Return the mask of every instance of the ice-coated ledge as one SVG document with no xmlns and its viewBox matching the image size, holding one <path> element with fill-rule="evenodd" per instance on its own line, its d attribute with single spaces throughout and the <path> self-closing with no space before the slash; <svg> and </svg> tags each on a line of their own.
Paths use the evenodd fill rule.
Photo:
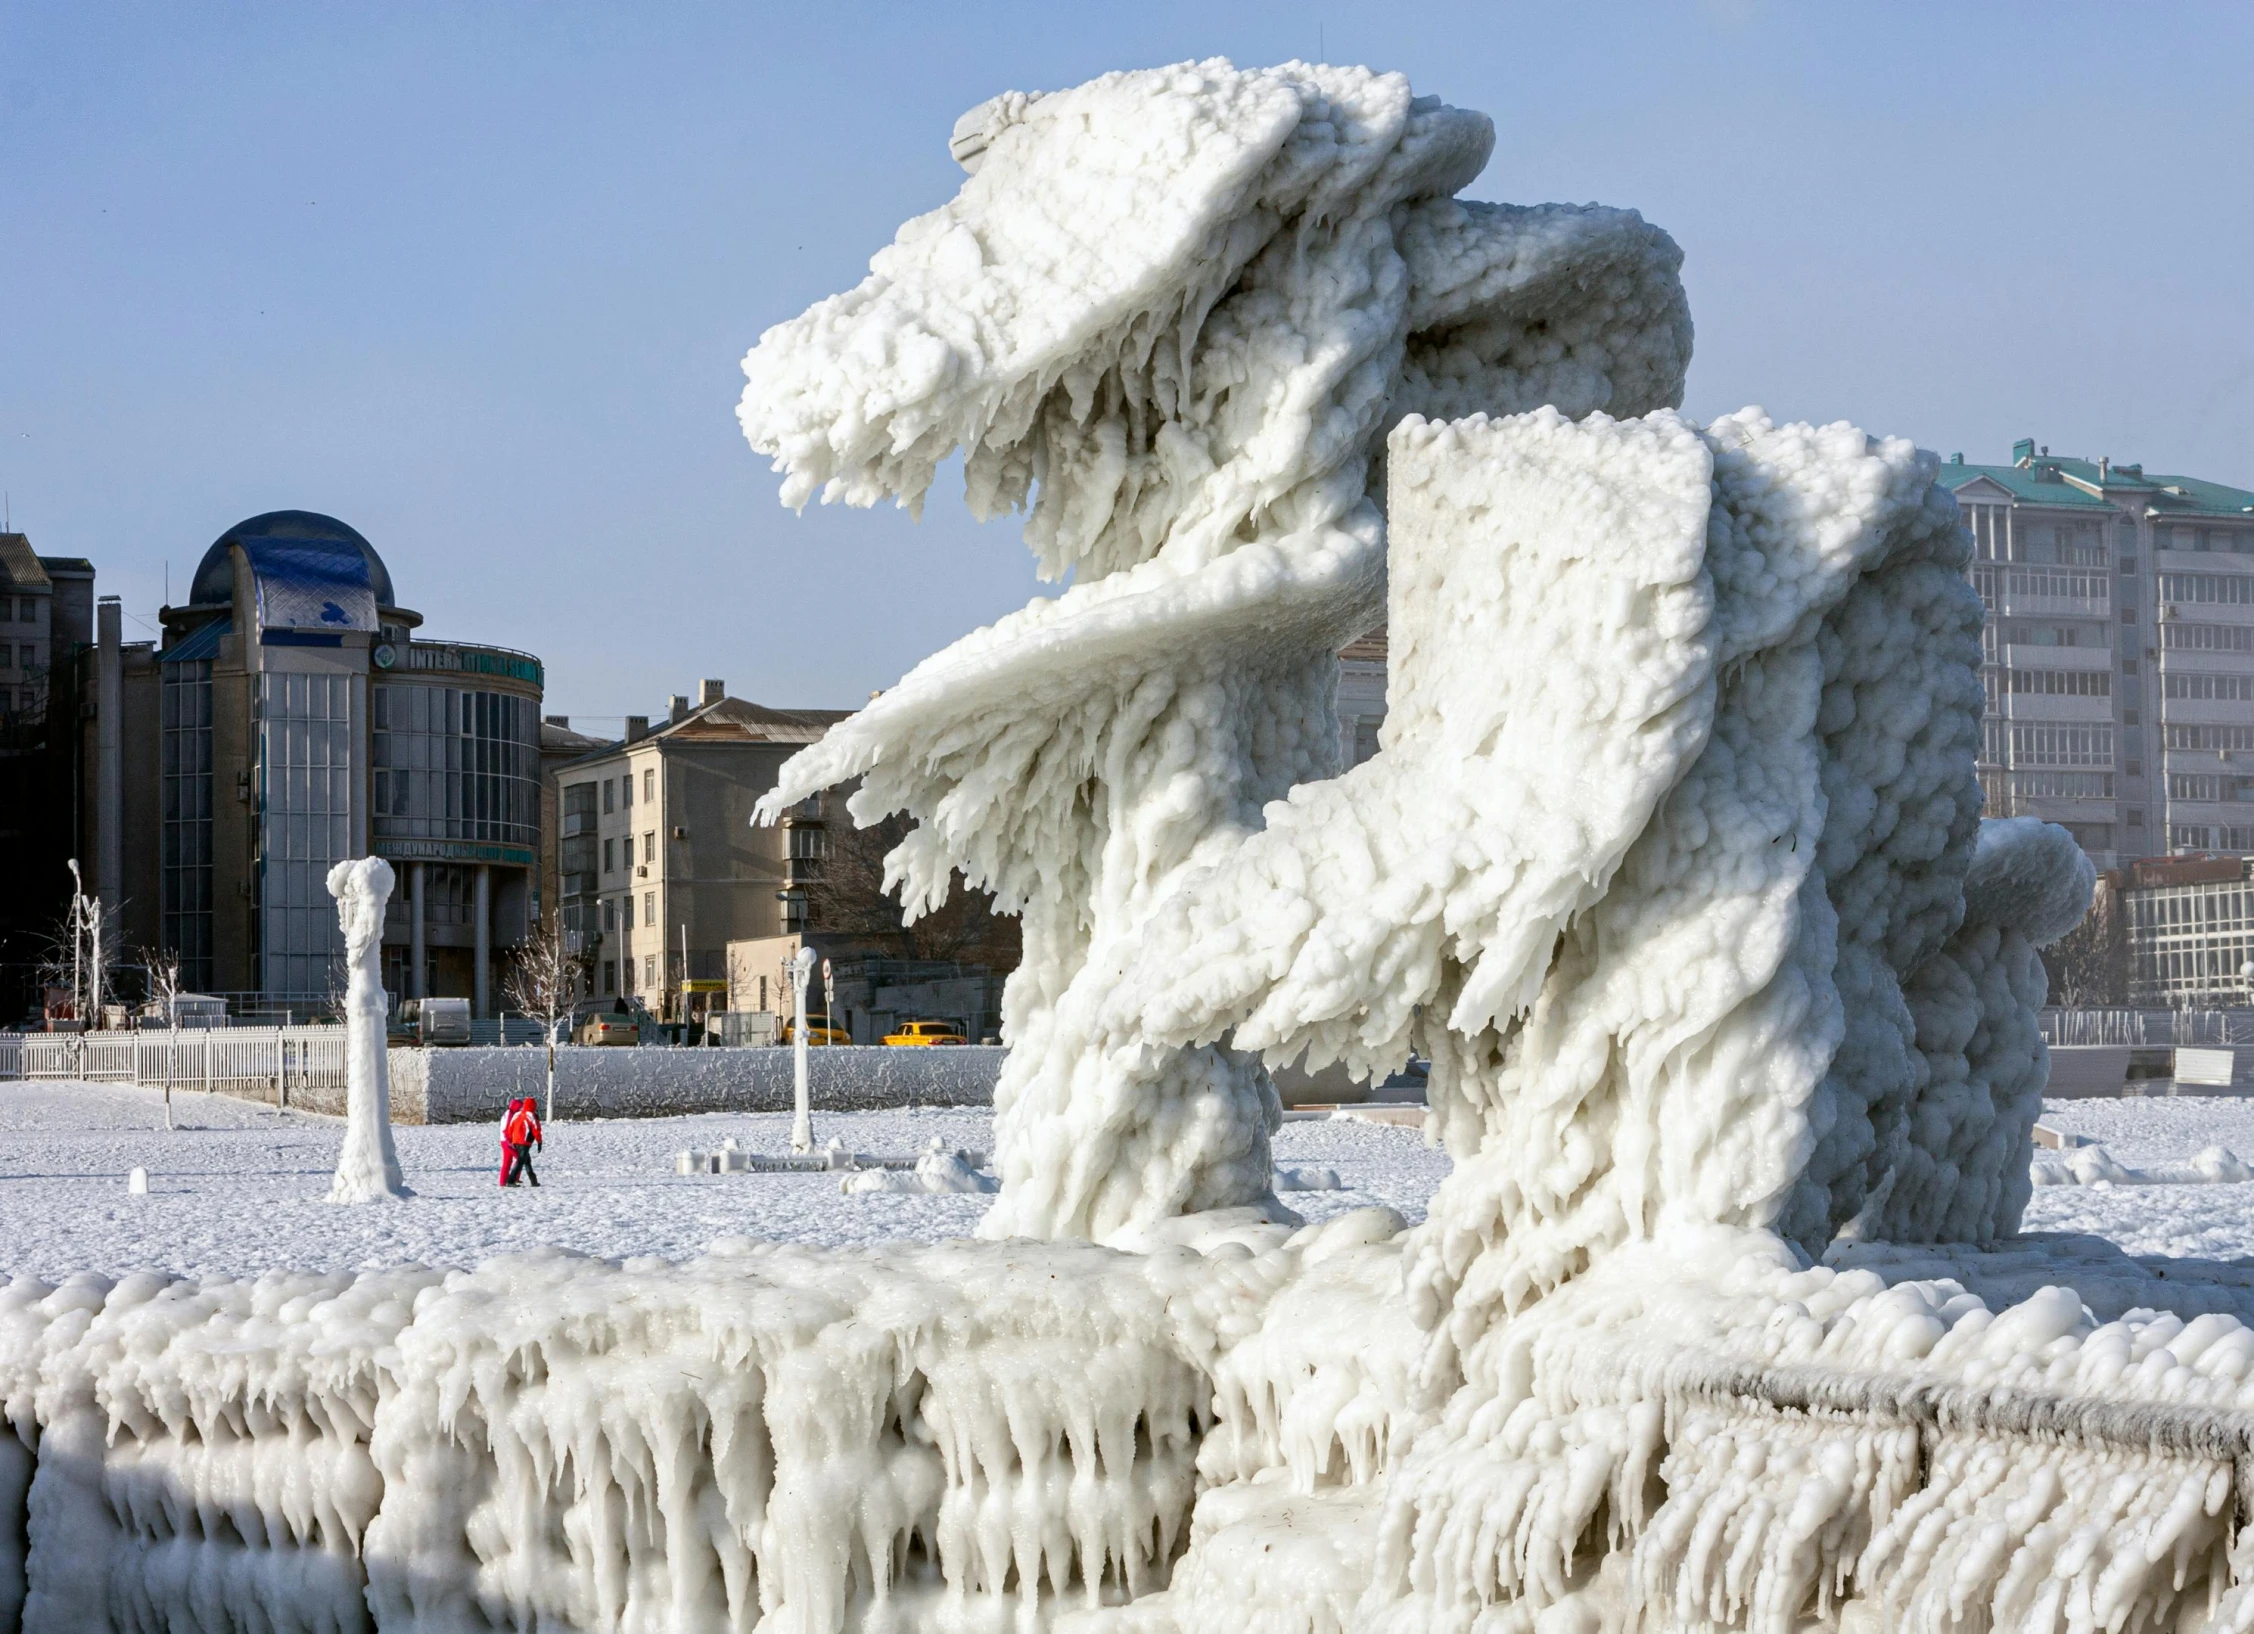
<svg viewBox="0 0 2254 1634">
<path fill-rule="evenodd" d="M 557 1050 L 556 1115 L 567 1117 L 654 1117 L 718 1111 L 787 1112 L 792 1104 L 792 1051 L 780 1048 L 690 1049 L 567 1047 Z M 810 1088 L 817 1109 L 860 1111 L 915 1106 L 989 1106 L 1006 1050 L 1000 1047 L 913 1048 L 842 1046 L 809 1051 Z M 544 1095 L 546 1052 L 538 1048 L 393 1049 L 390 1053 L 394 1120 L 405 1123 L 473 1122 L 497 1118 L 513 1096 Z M 340 1104 L 334 1109 L 301 1100 L 307 1111 L 341 1110 L 341 1092 L 333 1092 Z"/>
</svg>

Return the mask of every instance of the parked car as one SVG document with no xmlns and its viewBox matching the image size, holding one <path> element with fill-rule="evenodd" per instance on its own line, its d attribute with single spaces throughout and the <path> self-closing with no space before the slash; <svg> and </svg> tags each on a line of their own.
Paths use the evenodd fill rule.
<svg viewBox="0 0 2254 1634">
<path fill-rule="evenodd" d="M 597 1046 L 615 1045 L 636 1046 L 641 1042 L 639 1017 L 632 1012 L 602 1011 L 588 1013 L 580 1018 L 573 1032 L 573 1042 L 580 1045 Z"/>
<path fill-rule="evenodd" d="M 401 1006 L 397 1031 L 406 1034 L 409 1042 L 426 1047 L 468 1045 L 471 1040 L 470 999 L 435 997 L 405 1000 Z"/>
<path fill-rule="evenodd" d="M 883 1043 L 889 1046 L 931 1046 L 964 1045 L 968 1040 L 955 1023 L 935 1020 L 913 1020 L 904 1024 L 900 1031 L 884 1036 Z"/>
<path fill-rule="evenodd" d="M 846 1032 L 829 1024 L 826 1017 L 817 1015 L 808 1017 L 807 1040 L 810 1046 L 848 1045 L 853 1041 Z M 794 1021 L 785 1018 L 780 1025 L 778 1042 L 787 1046 L 795 1043 Z"/>
</svg>

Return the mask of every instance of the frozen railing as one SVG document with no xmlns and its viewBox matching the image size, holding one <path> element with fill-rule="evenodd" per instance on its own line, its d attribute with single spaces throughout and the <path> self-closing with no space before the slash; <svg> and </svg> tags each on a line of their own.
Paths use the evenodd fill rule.
<svg viewBox="0 0 2254 1634">
<path fill-rule="evenodd" d="M 249 1095 L 287 1105 L 293 1089 L 343 1089 L 346 1084 L 346 1035 L 341 1027 L 152 1030 L 99 1034 L 0 1034 L 0 1080 L 84 1080 Z"/>
<path fill-rule="evenodd" d="M 2142 1047 L 2254 1045 L 2254 1009 L 2186 1010 L 2104 1008 L 2100 1009 L 2048 1009 L 2040 1013 L 2040 1024 L 2045 1043 L 2053 1045 L 2106 1045 Z"/>
</svg>

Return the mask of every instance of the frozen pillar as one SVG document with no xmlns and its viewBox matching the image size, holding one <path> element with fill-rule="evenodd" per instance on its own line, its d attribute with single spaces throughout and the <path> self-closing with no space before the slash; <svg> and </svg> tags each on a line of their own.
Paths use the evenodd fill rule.
<svg viewBox="0 0 2254 1634">
<path fill-rule="evenodd" d="M 348 1075 L 346 1132 L 330 1194 L 330 1202 L 357 1203 L 412 1195 L 404 1185 L 391 1131 L 384 994 L 381 982 L 381 940 L 384 911 L 394 883 L 393 869 L 381 858 L 364 858 L 336 863 L 327 877 L 328 889 L 337 902 L 348 964 L 345 1009 Z"/>
<path fill-rule="evenodd" d="M 104 597 L 98 604 L 97 625 L 98 647 L 96 682 L 97 750 L 96 757 L 96 892 L 105 907 L 105 918 L 111 927 L 104 940 L 114 942 L 123 900 L 122 767 L 122 726 L 123 722 L 121 605 L 117 597 Z"/>
<path fill-rule="evenodd" d="M 425 888 L 427 863 L 415 862 L 411 871 L 410 938 L 409 968 L 405 996 L 418 999 L 425 997 L 426 949 Z"/>
<path fill-rule="evenodd" d="M 479 864 L 475 873 L 473 916 L 474 934 L 473 1014 L 480 1019 L 489 1018 L 489 968 L 491 948 L 491 865 Z"/>
</svg>

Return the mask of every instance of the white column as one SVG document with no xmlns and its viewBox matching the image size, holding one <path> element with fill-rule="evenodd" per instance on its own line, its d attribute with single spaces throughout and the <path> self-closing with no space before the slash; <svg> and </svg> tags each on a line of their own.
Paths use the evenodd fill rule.
<svg viewBox="0 0 2254 1634">
<path fill-rule="evenodd" d="M 479 864 L 475 874 L 473 917 L 474 931 L 473 1015 L 482 1020 L 490 1016 L 489 993 L 489 967 L 491 951 L 491 865 Z"/>
</svg>

